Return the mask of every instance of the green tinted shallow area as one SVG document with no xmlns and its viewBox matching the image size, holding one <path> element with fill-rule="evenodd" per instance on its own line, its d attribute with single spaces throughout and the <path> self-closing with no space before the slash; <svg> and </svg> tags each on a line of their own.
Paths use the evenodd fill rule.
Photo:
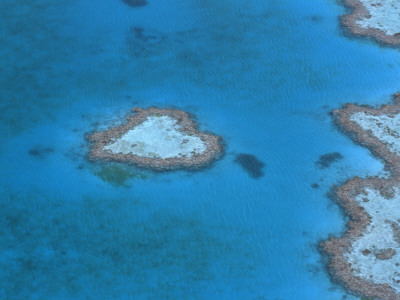
<svg viewBox="0 0 400 300">
<path fill-rule="evenodd" d="M 132 166 L 118 163 L 104 163 L 100 164 L 94 164 L 89 167 L 92 173 L 103 181 L 117 187 L 120 186 L 128 186 L 128 181 L 135 179 L 146 179 L 150 177 L 150 173 L 139 169 Z"/>
</svg>

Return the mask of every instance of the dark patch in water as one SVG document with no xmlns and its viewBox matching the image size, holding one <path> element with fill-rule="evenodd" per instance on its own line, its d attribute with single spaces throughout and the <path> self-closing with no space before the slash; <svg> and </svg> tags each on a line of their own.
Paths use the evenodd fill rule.
<svg viewBox="0 0 400 300">
<path fill-rule="evenodd" d="M 310 18 L 312 22 L 316 23 L 320 23 L 323 19 L 323 17 L 319 15 L 315 15 Z"/>
<path fill-rule="evenodd" d="M 148 4 L 146 0 L 123 0 L 121 1 L 131 7 L 142 7 L 147 5 Z"/>
<path fill-rule="evenodd" d="M 151 56 L 156 53 L 159 48 L 161 43 L 164 39 L 164 36 L 158 32 L 151 30 L 143 29 L 145 28 L 135 26 L 130 29 L 127 35 L 126 41 L 130 54 L 135 57 L 146 57 Z"/>
<path fill-rule="evenodd" d="M 331 153 L 328 153 L 320 156 L 318 160 L 318 161 L 315 162 L 316 166 L 322 169 L 328 168 L 334 163 L 339 161 L 344 158 L 343 157 L 339 152 L 335 152 Z"/>
<path fill-rule="evenodd" d="M 50 153 L 54 152 L 54 149 L 50 147 L 42 147 L 38 146 L 33 148 L 28 151 L 29 155 L 30 155 L 38 159 L 43 159 Z"/>
<path fill-rule="evenodd" d="M 321 273 L 322 269 L 321 268 L 318 264 L 307 264 L 306 267 L 307 267 L 307 271 L 313 275 L 316 276 L 320 273 Z"/>
<path fill-rule="evenodd" d="M 133 31 L 135 38 L 140 40 L 146 43 L 152 43 L 156 42 L 160 40 L 160 36 L 154 33 L 148 32 L 143 29 L 145 28 L 137 27 L 133 27 Z"/>
<path fill-rule="evenodd" d="M 318 183 L 313 183 L 312 185 L 311 183 L 311 187 L 314 189 L 318 189 L 320 187 Z"/>
<path fill-rule="evenodd" d="M 248 154 L 238 154 L 237 156 L 236 154 L 235 162 L 239 164 L 252 178 L 259 178 L 264 176 L 262 169 L 265 165 L 264 163 L 257 159 L 254 155 Z"/>
</svg>

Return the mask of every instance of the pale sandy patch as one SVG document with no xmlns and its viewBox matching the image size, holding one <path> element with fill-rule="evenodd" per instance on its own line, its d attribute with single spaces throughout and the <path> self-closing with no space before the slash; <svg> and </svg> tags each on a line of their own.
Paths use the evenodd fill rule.
<svg viewBox="0 0 400 300">
<path fill-rule="evenodd" d="M 148 116 L 146 120 L 124 134 L 119 139 L 108 145 L 104 146 L 104 150 L 109 150 L 114 154 L 120 153 L 125 154 L 134 154 L 143 157 L 159 158 L 188 157 L 202 153 L 206 150 L 206 145 L 199 137 L 190 135 L 182 131 L 180 126 L 175 119 L 168 116 Z"/>
<path fill-rule="evenodd" d="M 364 131 L 371 130 L 372 134 L 387 146 L 390 150 L 396 154 L 400 154 L 400 114 L 390 115 L 373 115 L 363 112 L 358 112 L 353 114 L 350 118 L 350 120 L 358 124 Z"/>
<path fill-rule="evenodd" d="M 359 206 L 363 207 L 368 215 L 371 216 L 371 222 L 363 232 L 363 236 L 359 237 L 352 241 L 349 253 L 343 255 L 352 266 L 354 275 L 359 276 L 368 281 L 372 281 L 379 284 L 387 283 L 398 292 L 400 292 L 400 246 L 396 240 L 393 228 L 392 223 L 398 224 L 400 216 L 400 195 L 397 188 L 393 198 L 387 199 L 376 190 L 366 188 L 367 195 L 361 194 L 354 198 Z M 383 259 L 381 253 L 389 253 L 390 258 Z"/>
<path fill-rule="evenodd" d="M 382 0 L 378 1 L 374 0 L 360 0 L 368 12 L 368 15 L 363 17 L 361 20 L 357 20 L 356 24 L 364 28 L 374 28 L 379 29 L 389 35 L 393 35 L 400 32 L 400 0 Z"/>
</svg>

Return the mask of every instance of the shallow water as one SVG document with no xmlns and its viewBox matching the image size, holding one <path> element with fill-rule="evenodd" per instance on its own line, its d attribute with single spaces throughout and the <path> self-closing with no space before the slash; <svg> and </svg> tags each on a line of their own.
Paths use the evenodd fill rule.
<svg viewBox="0 0 400 300">
<path fill-rule="evenodd" d="M 117 0 L 98 0 L 95 5 L 83 0 L 53 1 L 19 1 L 3 0 L 0 5 L 0 23 L 1 86 L 0 93 L 2 142 L 0 146 L 0 212 L 0 298 L 11 299 L 132 299 L 339 299 L 352 297 L 330 280 L 317 247 L 319 241 L 344 230 L 346 218 L 327 196 L 331 187 L 355 175 L 383 174 L 382 164 L 336 129 L 328 112 L 350 101 L 368 104 L 386 103 L 398 88 L 400 54 L 396 51 L 381 47 L 369 41 L 349 38 L 340 30 L 337 17 L 346 10 L 334 1 L 174 1 L 148 0 L 147 6 L 133 8 Z M 88 150 L 84 133 L 115 125 L 135 106 L 154 106 L 179 108 L 194 114 L 200 128 L 222 136 L 226 145 L 225 157 L 202 171 L 157 173 L 119 164 L 89 163 L 86 158 Z M 235 160 L 239 154 L 252 155 L 260 165 L 262 176 L 254 176 Z M 321 156 L 337 152 L 343 157 L 323 169 L 317 164 Z"/>
</svg>

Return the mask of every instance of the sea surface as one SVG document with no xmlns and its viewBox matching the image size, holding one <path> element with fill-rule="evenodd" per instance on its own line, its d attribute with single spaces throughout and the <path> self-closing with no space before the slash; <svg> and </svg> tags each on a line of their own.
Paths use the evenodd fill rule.
<svg viewBox="0 0 400 300">
<path fill-rule="evenodd" d="M 335 127 L 330 112 L 348 102 L 376 105 L 388 102 L 400 86 L 400 53 L 367 40 L 352 37 L 340 28 L 338 16 L 346 12 L 340 1 L 330 0 L 186 0 L 148 0 L 148 6 L 132 7 L 119 0 L 1 0 L 0 8 L 0 299 L 356 299 L 329 278 L 324 257 L 318 250 L 319 241 L 344 232 L 347 218 L 329 195 L 330 189 L 353 176 L 384 175 L 383 165 L 365 149 L 355 144 Z M 201 129 L 223 136 L 225 155 L 209 167 L 196 171 L 155 172 L 115 163 L 95 163 L 87 161 L 88 147 L 84 134 L 120 124 L 134 106 L 182 109 L 192 114 Z"/>
</svg>

